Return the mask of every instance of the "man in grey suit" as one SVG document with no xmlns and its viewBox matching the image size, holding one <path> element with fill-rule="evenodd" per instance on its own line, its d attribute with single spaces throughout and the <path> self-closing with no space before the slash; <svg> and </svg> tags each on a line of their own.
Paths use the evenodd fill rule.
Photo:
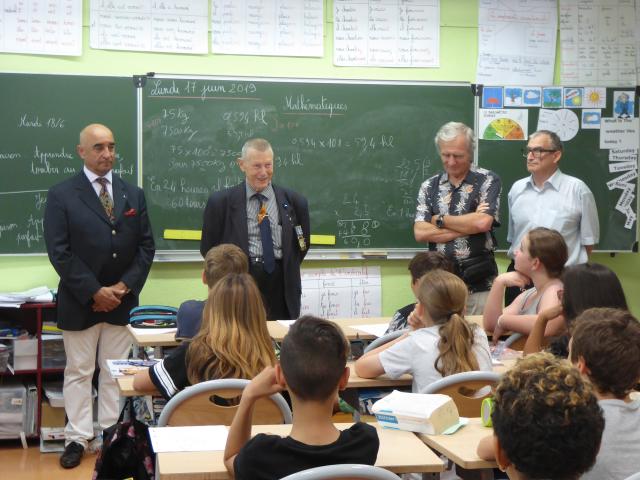
<svg viewBox="0 0 640 480">
<path fill-rule="evenodd" d="M 68 422 L 65 429 L 65 450 L 59 461 L 64 468 L 72 468 L 78 465 L 89 442 L 93 437 L 92 380 L 97 356 L 100 369 L 98 399 L 98 422 L 101 430 L 113 424 L 118 418 L 119 395 L 117 385 L 110 375 L 106 359 L 126 358 L 132 342 L 126 328 L 130 309 L 138 304 L 138 296 L 148 275 L 155 251 L 144 195 L 140 188 L 126 183 L 112 172 L 115 155 L 115 141 L 112 133 L 105 125 L 91 124 L 82 130 L 77 151 L 84 163 L 83 171 L 49 189 L 44 219 L 44 233 L 49 259 L 60 278 L 57 301 L 57 324 L 63 331 L 63 339 L 67 358 L 63 391 Z"/>
<path fill-rule="evenodd" d="M 269 319 L 294 319 L 299 317 L 301 298 L 300 265 L 308 251 L 310 236 L 310 225 L 307 199 L 291 190 L 272 184 L 274 154 L 270 143 L 263 139 L 256 138 L 246 141 L 242 149 L 242 156 L 238 160 L 239 167 L 245 175 L 245 182 L 231 188 L 211 194 L 204 213 L 200 251 L 204 257 L 209 249 L 222 243 L 231 243 L 240 247 L 250 259 L 250 272 L 261 291 Z"/>
</svg>

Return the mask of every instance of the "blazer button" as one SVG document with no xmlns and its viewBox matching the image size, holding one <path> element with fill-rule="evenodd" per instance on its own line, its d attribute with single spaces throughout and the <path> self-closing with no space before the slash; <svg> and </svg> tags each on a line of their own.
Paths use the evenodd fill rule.
<svg viewBox="0 0 640 480">
<path fill-rule="evenodd" d="M 115 236 L 116 234 L 116 230 L 112 230 L 112 235 Z"/>
<path fill-rule="evenodd" d="M 117 258 L 117 253 L 113 253 L 112 256 L 114 259 Z"/>
</svg>

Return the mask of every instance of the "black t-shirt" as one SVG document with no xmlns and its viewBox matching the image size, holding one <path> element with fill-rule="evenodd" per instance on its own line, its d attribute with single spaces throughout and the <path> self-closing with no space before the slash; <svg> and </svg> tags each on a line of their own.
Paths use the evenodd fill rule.
<svg viewBox="0 0 640 480">
<path fill-rule="evenodd" d="M 190 342 L 183 342 L 174 349 L 160 361 L 149 369 L 149 374 L 153 383 L 161 394 L 168 400 L 178 392 L 186 387 L 191 385 L 187 377 L 186 355 Z"/>
<path fill-rule="evenodd" d="M 373 426 L 363 423 L 356 423 L 348 429 L 342 431 L 338 439 L 331 444 L 319 446 L 306 445 L 289 437 L 281 437 L 276 435 L 258 434 L 247 442 L 234 460 L 235 480 L 275 480 L 306 469 L 327 465 L 351 463 L 374 465 L 376 460 L 379 446 L 379 441 L 376 430 Z"/>
</svg>

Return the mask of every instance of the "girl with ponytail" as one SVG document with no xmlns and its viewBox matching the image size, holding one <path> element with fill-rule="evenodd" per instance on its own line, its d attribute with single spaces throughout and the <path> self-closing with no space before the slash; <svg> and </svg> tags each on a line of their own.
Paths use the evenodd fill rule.
<svg viewBox="0 0 640 480">
<path fill-rule="evenodd" d="M 443 377 L 456 373 L 475 370 L 492 371 L 492 366 L 488 341 L 484 331 L 476 325 L 468 322 L 464 318 L 464 310 L 467 298 L 467 287 L 459 277 L 442 270 L 436 270 L 423 275 L 418 286 L 416 313 L 410 321 L 412 329 L 397 339 L 368 352 L 356 361 L 355 368 L 358 375 L 365 378 L 372 378 L 386 373 L 390 378 L 396 378 L 405 373 L 413 374 L 412 392 L 420 393 L 431 383 Z"/>
</svg>

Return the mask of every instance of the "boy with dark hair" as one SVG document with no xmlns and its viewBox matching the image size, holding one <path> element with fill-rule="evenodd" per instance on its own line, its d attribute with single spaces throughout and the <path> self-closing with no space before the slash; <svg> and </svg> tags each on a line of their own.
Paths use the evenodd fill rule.
<svg viewBox="0 0 640 480">
<path fill-rule="evenodd" d="M 583 473 L 593 466 L 600 444 L 605 422 L 590 383 L 581 377 L 580 373 L 567 362 L 545 352 L 528 356 L 518 361 L 515 366 L 504 374 L 497 387 L 493 412 L 491 416 L 494 434 L 481 440 L 477 452 L 480 457 L 487 460 L 495 459 L 501 470 L 506 471 L 510 479 L 525 480 L 539 479 L 572 480 L 580 478 Z"/>
<path fill-rule="evenodd" d="M 417 297 L 417 285 L 422 276 L 433 270 L 440 269 L 453 273 L 453 267 L 451 262 L 444 254 L 434 251 L 427 251 L 416 254 L 407 265 L 411 275 L 411 289 Z M 408 319 L 416 307 L 416 301 L 396 311 L 390 322 L 385 334 L 391 333 L 391 332 L 408 328 Z"/>
<path fill-rule="evenodd" d="M 630 393 L 640 380 L 640 322 L 627 311 L 610 308 L 590 308 L 575 319 L 569 346 L 570 359 L 582 374 L 593 384 L 600 407 L 604 410 L 605 426 L 601 446 L 594 467 L 581 478 L 588 480 L 612 480 L 626 478 L 632 474 L 640 471 L 640 399 L 631 400 Z"/>
<path fill-rule="evenodd" d="M 282 344 L 279 364 L 262 371 L 243 391 L 239 407 L 230 428 L 224 455 L 225 466 L 237 480 L 279 479 L 287 475 L 306 469 L 325 465 L 346 463 L 375 464 L 379 443 L 375 427 L 362 423 L 357 423 L 343 431 L 338 430 L 331 421 L 333 406 L 339 390 L 345 389 L 349 376 L 349 368 L 345 366 L 350 346 L 340 329 L 332 322 L 310 316 L 303 316 L 292 325 Z M 259 434 L 250 439 L 253 407 L 259 398 L 279 392 L 286 388 L 290 393 L 293 409 L 293 423 L 290 435 L 284 438 L 276 435 Z"/>
<path fill-rule="evenodd" d="M 208 251 L 204 259 L 204 266 L 202 274 L 202 282 L 208 286 L 209 290 L 223 277 L 229 273 L 248 273 L 249 269 L 247 256 L 238 246 L 231 244 L 222 244 L 213 247 Z M 200 328 L 205 301 L 195 300 L 187 300 L 180 305 L 177 315 L 177 323 L 176 340 L 189 340 L 197 334 Z"/>
</svg>

